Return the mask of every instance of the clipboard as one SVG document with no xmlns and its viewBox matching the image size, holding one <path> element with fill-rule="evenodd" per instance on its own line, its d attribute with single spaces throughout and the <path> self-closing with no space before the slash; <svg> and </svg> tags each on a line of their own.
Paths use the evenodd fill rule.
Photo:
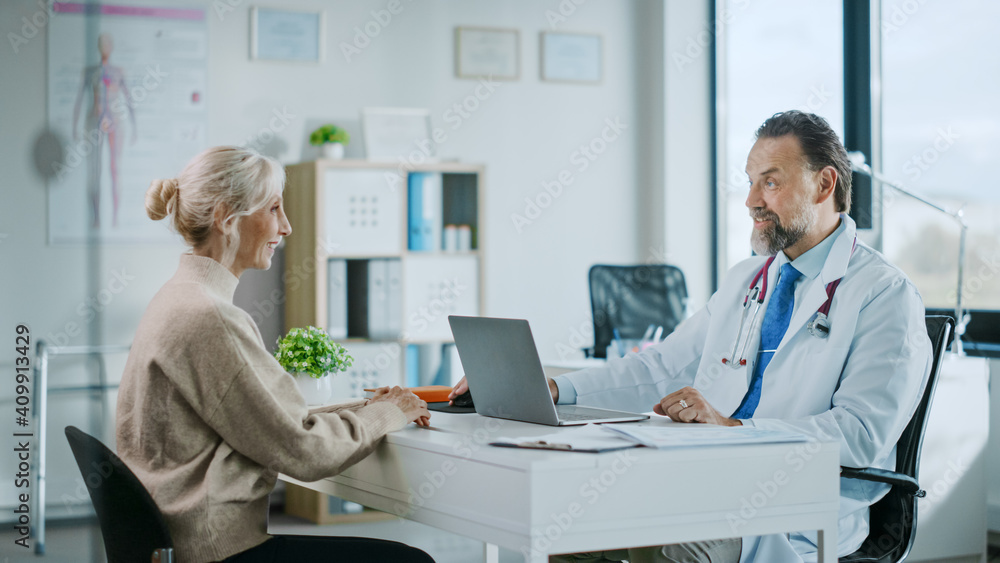
<svg viewBox="0 0 1000 563">
<path fill-rule="evenodd" d="M 539 440 L 533 442 L 529 441 L 517 443 L 497 442 L 490 443 L 490 445 L 502 447 L 525 449 L 549 450 L 579 452 L 584 453 L 600 453 L 632 448 L 638 446 L 638 444 L 621 444 L 613 446 L 603 447 L 590 447 L 582 445 L 576 446 L 566 443 L 556 443 Z"/>
<path fill-rule="evenodd" d="M 565 429 L 559 432 L 547 435 L 518 438 L 501 438 L 490 443 L 490 445 L 501 447 L 593 453 L 599 453 L 639 447 L 639 444 L 620 435 L 608 432 L 599 425 L 594 424 L 587 425 Z"/>
</svg>

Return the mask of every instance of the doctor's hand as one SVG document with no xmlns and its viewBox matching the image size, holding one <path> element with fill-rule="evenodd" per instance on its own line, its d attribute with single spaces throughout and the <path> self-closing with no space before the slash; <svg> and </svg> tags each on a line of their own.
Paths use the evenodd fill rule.
<svg viewBox="0 0 1000 563">
<path fill-rule="evenodd" d="M 453 388 L 448 397 L 449 401 L 449 404 L 453 404 L 454 399 L 468 391 L 468 385 L 465 377 L 463 377 Z M 552 379 L 548 379 L 548 384 L 554 404 L 558 401 L 558 387 Z"/>
<path fill-rule="evenodd" d="M 691 387 L 685 387 L 663 398 L 653 409 L 656 414 L 665 415 L 677 422 L 692 423 L 705 423 L 726 426 L 743 426 L 741 421 L 724 416 L 707 402 L 698 390 Z"/>
<path fill-rule="evenodd" d="M 448 394 L 449 404 L 453 404 L 454 399 L 455 399 L 464 393 L 468 391 L 468 385 L 465 377 L 461 377 L 463 378 L 455 385 L 449 395 Z"/>
<path fill-rule="evenodd" d="M 414 422 L 420 426 L 429 426 L 430 413 L 427 407 L 427 403 L 411 392 L 398 386 L 390 388 L 388 387 L 383 387 L 376 390 L 374 394 L 367 403 L 388 402 L 395 405 L 402 410 L 408 422 Z"/>
</svg>

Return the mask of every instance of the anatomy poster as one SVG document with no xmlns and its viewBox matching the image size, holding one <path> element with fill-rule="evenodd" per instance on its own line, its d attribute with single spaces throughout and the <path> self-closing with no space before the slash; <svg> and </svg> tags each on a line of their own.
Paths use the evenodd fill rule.
<svg viewBox="0 0 1000 563">
<path fill-rule="evenodd" d="M 48 196 L 48 231 L 50 244 L 91 242 L 112 243 L 119 242 L 136 243 L 177 240 L 162 223 L 149 220 L 144 209 L 144 195 L 152 179 L 176 177 L 186 162 L 206 145 L 207 29 L 204 10 L 55 2 L 48 37 L 48 116 L 50 129 L 64 142 L 65 150 L 61 160 L 53 163 Z"/>
</svg>

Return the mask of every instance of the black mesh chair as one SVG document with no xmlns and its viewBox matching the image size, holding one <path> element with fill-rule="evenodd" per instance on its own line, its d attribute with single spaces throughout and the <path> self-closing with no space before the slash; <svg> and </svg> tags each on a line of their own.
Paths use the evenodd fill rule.
<svg viewBox="0 0 1000 563">
<path fill-rule="evenodd" d="M 628 266 L 595 265 L 590 268 L 589 281 L 594 327 L 594 348 L 584 352 L 596 358 L 606 358 L 607 346 L 614 341 L 614 329 L 618 330 L 622 339 L 640 339 L 650 325 L 663 326 L 663 336 L 671 333 L 684 318 L 688 295 L 683 274 L 677 267 L 663 264 L 647 264 Z"/>
<path fill-rule="evenodd" d="M 173 563 L 173 544 L 169 531 L 157 505 L 138 479 L 118 456 L 95 438 L 72 426 L 67 426 L 65 432 L 95 509 L 101 528 L 106 552 L 109 563 L 129 563 L 151 561 L 155 563 Z"/>
<path fill-rule="evenodd" d="M 933 347 L 933 361 L 931 371 L 922 397 L 916 411 L 897 442 L 896 471 L 873 468 L 858 469 L 841 467 L 841 475 L 845 477 L 890 484 L 893 488 L 880 500 L 871 506 L 869 535 L 857 551 L 838 560 L 843 563 L 891 563 L 905 560 L 915 540 L 917 499 L 927 495 L 919 486 L 918 475 L 921 449 L 927 417 L 932 401 L 943 357 L 947 350 L 954 328 L 954 319 L 946 316 L 926 316 L 926 325 Z"/>
</svg>

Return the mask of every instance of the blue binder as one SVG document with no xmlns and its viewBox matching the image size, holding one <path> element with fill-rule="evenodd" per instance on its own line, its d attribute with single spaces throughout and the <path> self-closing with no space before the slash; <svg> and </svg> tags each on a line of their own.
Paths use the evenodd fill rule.
<svg viewBox="0 0 1000 563">
<path fill-rule="evenodd" d="M 419 346 L 412 344 L 406 345 L 405 362 L 405 381 L 407 387 L 421 386 L 419 370 Z"/>
<path fill-rule="evenodd" d="M 416 251 L 435 251 L 441 249 L 442 218 L 442 179 L 440 173 L 412 172 L 408 176 L 408 249 Z"/>
</svg>

